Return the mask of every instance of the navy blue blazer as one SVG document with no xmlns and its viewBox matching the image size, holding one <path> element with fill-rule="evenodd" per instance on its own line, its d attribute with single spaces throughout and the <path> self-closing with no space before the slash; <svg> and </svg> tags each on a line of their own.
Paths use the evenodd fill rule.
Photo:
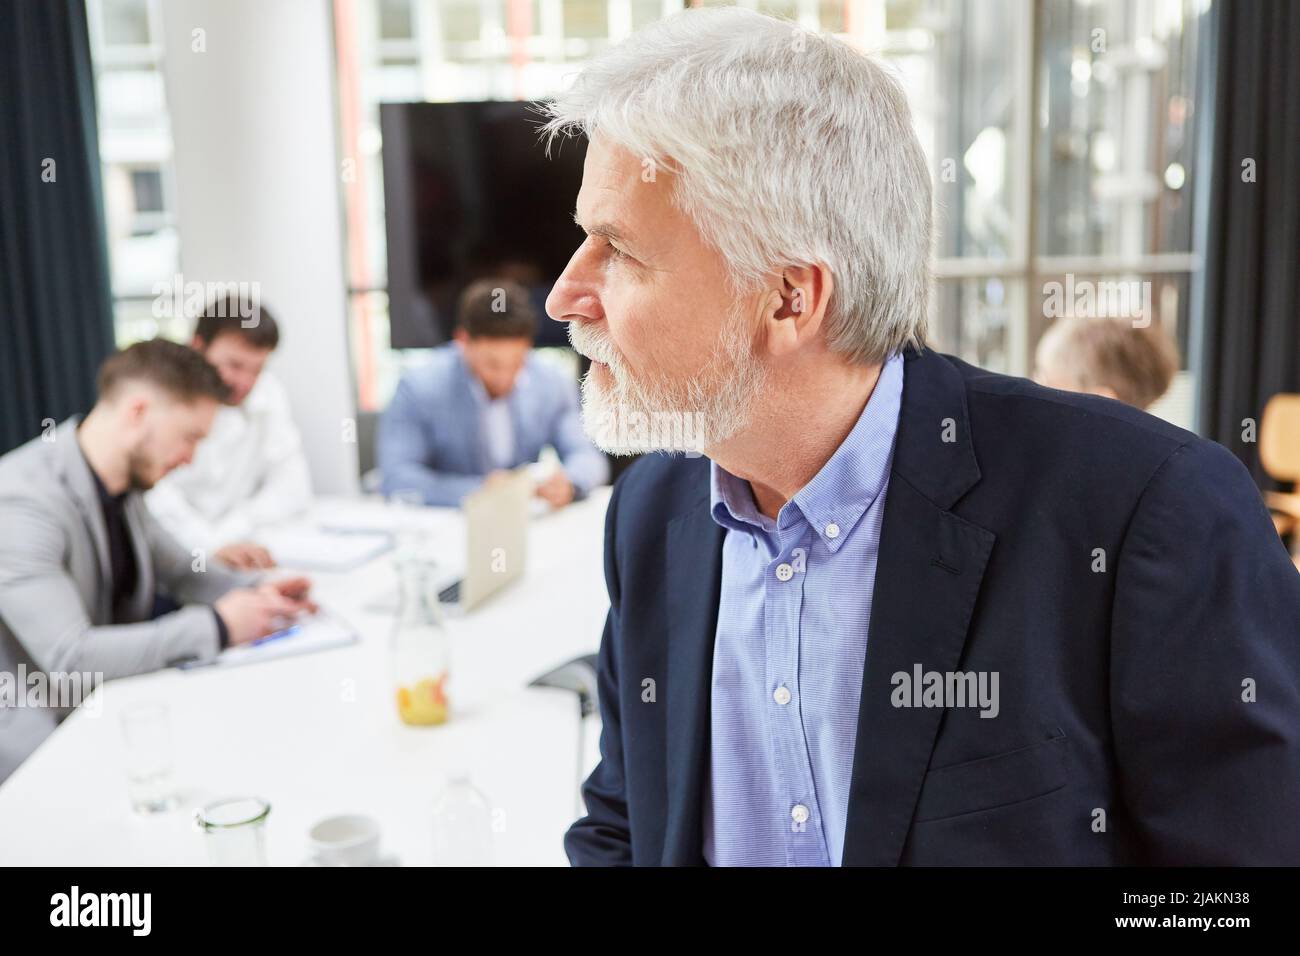
<svg viewBox="0 0 1300 956">
<path fill-rule="evenodd" d="M 896 448 L 888 487 L 863 680 L 845 838 L 843 865 L 927 865 L 1300 864 L 1300 579 L 1245 468 L 1224 448 L 1115 401 L 1051 390 L 928 351 L 908 353 Z M 709 460 L 650 455 L 628 470 L 615 487 L 607 515 L 605 569 L 611 605 L 600 649 L 601 761 L 583 787 L 587 812 L 565 835 L 565 850 L 574 865 L 702 865 L 701 806 L 709 768 L 711 668 L 720 588 L 722 531 L 709 516 Z M 891 675 L 924 671 L 998 672 L 1000 713 L 989 720 L 976 708 L 895 707 Z"/>
</svg>

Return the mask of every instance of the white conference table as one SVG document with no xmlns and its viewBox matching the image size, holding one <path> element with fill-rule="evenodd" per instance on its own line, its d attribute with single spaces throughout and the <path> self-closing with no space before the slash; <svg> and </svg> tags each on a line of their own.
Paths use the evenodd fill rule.
<svg viewBox="0 0 1300 956">
<path fill-rule="evenodd" d="M 561 663 L 596 650 L 608 605 L 603 578 L 603 524 L 608 488 L 586 500 L 531 521 L 525 576 L 469 614 L 450 618 L 452 718 L 440 727 L 410 727 L 399 722 L 389 667 L 389 641 L 395 615 L 374 609 L 375 598 L 396 588 L 391 552 L 347 573 L 313 573 L 314 593 L 323 606 L 352 623 L 361 640 L 349 646 L 240 667 L 170 670 L 109 682 L 99 689 L 102 706 L 77 709 L 0 788 L 0 864 L 65 865 L 207 865 L 207 847 L 193 823 L 193 809 L 217 798 L 254 795 L 272 806 L 266 825 L 267 861 L 272 865 L 300 865 L 308 858 L 307 831 L 318 819 L 341 813 L 368 813 L 381 825 L 384 854 L 405 865 L 428 865 L 433 861 L 433 802 L 452 769 L 464 768 L 492 807 L 496 865 L 565 865 L 561 837 L 574 816 L 576 782 L 595 760 L 590 754 L 578 768 L 578 700 L 568 691 L 526 687 L 529 681 Z M 172 783 L 180 798 L 177 810 L 143 817 L 130 810 L 119 717 L 126 707 L 144 701 L 163 701 L 170 710 L 174 757 Z M 459 513 L 448 509 L 403 509 L 402 522 L 414 520 L 430 534 L 437 556 L 462 554 L 464 529 Z M 380 501 L 324 499 L 316 503 L 312 518 L 344 511 L 391 521 L 393 513 Z"/>
</svg>

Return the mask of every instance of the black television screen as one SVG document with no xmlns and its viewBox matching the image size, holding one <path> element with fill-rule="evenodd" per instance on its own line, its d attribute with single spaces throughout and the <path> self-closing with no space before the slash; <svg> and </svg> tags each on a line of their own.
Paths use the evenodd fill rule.
<svg viewBox="0 0 1300 956">
<path fill-rule="evenodd" d="M 435 346 L 451 337 L 456 298 L 471 280 L 488 277 L 514 278 L 530 289 L 539 314 L 538 345 L 568 343 L 563 325 L 545 319 L 544 300 L 584 236 L 572 219 L 587 144 L 582 137 L 557 137 L 549 159 L 537 131 L 540 119 L 536 106 L 525 102 L 482 102 L 381 104 L 381 118 L 391 343 L 395 349 Z"/>
</svg>

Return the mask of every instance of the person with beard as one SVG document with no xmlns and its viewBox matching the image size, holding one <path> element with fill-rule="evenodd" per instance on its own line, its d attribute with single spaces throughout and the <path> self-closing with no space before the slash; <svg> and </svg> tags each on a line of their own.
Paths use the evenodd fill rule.
<svg viewBox="0 0 1300 956">
<path fill-rule="evenodd" d="M 109 357 L 99 370 L 97 403 L 83 420 L 76 415 L 0 458 L 0 674 L 44 673 L 51 686 L 73 672 L 106 680 L 143 673 L 185 660 L 213 658 L 224 646 L 243 644 L 268 635 L 305 612 L 314 611 L 306 578 L 263 581 L 258 575 L 231 571 L 200 551 L 186 550 L 165 532 L 145 506 L 141 495 L 177 466 L 191 460 L 227 393 L 219 373 L 199 353 L 175 343 L 157 339 L 138 343 Z M 19 707 L 7 699 L 0 707 L 0 781 L 4 780 L 55 728 L 70 710 L 59 706 Z M 152 618 L 159 594 L 176 601 L 180 609 Z"/>
<path fill-rule="evenodd" d="M 601 761 L 583 786 L 586 812 L 566 833 L 565 850 L 574 865 L 1058 865 L 1300 864 L 1300 583 L 1246 468 L 1225 448 L 1116 401 L 1057 391 L 974 367 L 928 348 L 926 331 L 932 248 L 931 177 L 901 86 L 874 60 L 840 41 L 740 7 L 690 9 L 650 25 L 595 59 L 546 108 L 545 136 L 581 132 L 589 142 L 575 214 L 586 234 L 545 304 L 593 364 L 582 388 L 584 427 L 606 451 L 703 451 L 703 456 L 644 455 L 616 482 L 606 514 L 605 568 L 610 607 L 598 657 Z M 611 420 L 689 417 L 692 442 L 610 426 Z"/>
</svg>

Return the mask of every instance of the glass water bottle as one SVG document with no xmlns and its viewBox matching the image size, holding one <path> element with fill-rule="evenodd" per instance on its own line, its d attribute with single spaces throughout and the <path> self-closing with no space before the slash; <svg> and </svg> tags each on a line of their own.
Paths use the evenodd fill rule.
<svg viewBox="0 0 1300 956">
<path fill-rule="evenodd" d="M 493 862 L 494 834 L 492 809 L 485 796 L 471 783 L 467 773 L 462 769 L 451 775 L 447 786 L 435 800 L 433 808 L 433 862 L 434 866 L 463 867 L 469 866 L 482 867 L 491 866 Z"/>
<path fill-rule="evenodd" d="M 443 724 L 450 716 L 447 689 L 450 659 L 448 637 L 437 596 L 432 587 L 432 566 L 411 556 L 405 556 L 397 564 L 400 587 L 400 605 L 392 642 L 392 653 L 398 712 L 402 721 L 410 725 L 423 726 Z"/>
</svg>

